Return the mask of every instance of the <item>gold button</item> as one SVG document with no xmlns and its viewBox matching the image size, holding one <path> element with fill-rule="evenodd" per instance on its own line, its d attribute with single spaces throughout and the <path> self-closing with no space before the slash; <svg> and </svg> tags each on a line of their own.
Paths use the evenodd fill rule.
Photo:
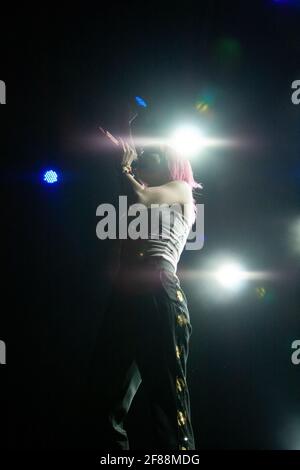
<svg viewBox="0 0 300 470">
<path fill-rule="evenodd" d="M 142 257 L 144 256 L 144 253 L 143 252 L 139 252 L 139 256 Z"/>
<path fill-rule="evenodd" d="M 187 324 L 188 322 L 188 320 L 184 314 L 178 314 L 177 317 L 177 322 L 181 327 Z"/>
<path fill-rule="evenodd" d="M 178 411 L 177 414 L 177 421 L 179 426 L 181 426 L 185 425 L 186 421 L 186 418 L 183 412 L 182 411 Z"/>
<path fill-rule="evenodd" d="M 185 386 L 185 383 L 183 379 L 178 377 L 176 377 L 176 388 L 178 392 L 182 392 Z"/>
<path fill-rule="evenodd" d="M 176 291 L 177 298 L 181 303 L 183 300 L 183 295 L 181 291 L 179 290 Z"/>
<path fill-rule="evenodd" d="M 179 347 L 178 346 L 177 344 L 176 347 L 176 355 L 178 359 L 179 359 L 181 355 L 181 351 Z"/>
</svg>

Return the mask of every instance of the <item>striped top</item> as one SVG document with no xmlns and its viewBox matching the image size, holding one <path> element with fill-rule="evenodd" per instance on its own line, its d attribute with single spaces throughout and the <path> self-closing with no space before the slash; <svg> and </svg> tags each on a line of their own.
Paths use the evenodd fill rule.
<svg viewBox="0 0 300 470">
<path fill-rule="evenodd" d="M 133 264 L 138 258 L 161 257 L 168 261 L 172 266 L 175 274 L 179 260 L 185 245 L 191 228 L 185 215 L 181 205 L 152 205 L 151 208 L 145 208 L 134 218 L 138 217 L 140 222 L 138 229 L 140 237 L 136 239 L 130 238 L 138 224 L 136 222 L 130 231 L 130 220 L 128 224 L 129 237 L 124 242 L 122 246 L 121 259 L 121 265 L 127 264 Z"/>
</svg>

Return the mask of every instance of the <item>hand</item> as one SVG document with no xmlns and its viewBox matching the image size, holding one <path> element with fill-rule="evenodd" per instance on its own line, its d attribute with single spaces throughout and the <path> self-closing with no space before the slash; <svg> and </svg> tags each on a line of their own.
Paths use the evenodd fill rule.
<svg viewBox="0 0 300 470">
<path fill-rule="evenodd" d="M 118 139 L 120 140 L 123 150 L 123 155 L 121 163 L 122 166 L 131 166 L 132 162 L 137 159 L 137 153 L 134 147 L 131 147 L 130 144 L 121 138 Z"/>
</svg>

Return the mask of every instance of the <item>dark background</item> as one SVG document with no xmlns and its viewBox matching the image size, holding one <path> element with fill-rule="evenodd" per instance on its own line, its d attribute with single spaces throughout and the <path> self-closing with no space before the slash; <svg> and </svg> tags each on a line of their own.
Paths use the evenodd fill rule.
<svg viewBox="0 0 300 470">
<path fill-rule="evenodd" d="M 299 367 L 291 363 L 291 343 L 300 337 L 298 282 L 299 278 L 300 230 L 298 221 L 298 236 L 293 227 L 299 218 L 300 148 L 300 107 L 291 103 L 291 83 L 300 77 L 300 11 L 298 2 L 256 2 L 199 2 L 198 7 L 183 4 L 160 7 L 119 3 L 91 5 L 81 4 L 63 11 L 62 7 L 19 8 L 1 18 L 1 77 L 7 84 L 7 105 L 1 107 L 2 182 L 5 190 L 2 252 L 8 259 L 3 278 L 2 330 L 0 336 L 7 344 L 7 365 L 0 368 L 8 381 L 9 447 L 15 449 L 72 449 L 80 446 L 74 435 L 74 421 L 80 429 L 78 400 L 84 376 L 111 287 L 110 271 L 116 267 L 118 250 L 115 241 L 99 241 L 96 236 L 96 208 L 101 202 L 117 202 L 119 186 L 115 154 L 104 147 L 97 127 L 101 124 L 118 133 L 127 132 L 128 109 L 134 109 L 136 94 L 145 98 L 149 105 L 136 122 L 136 134 L 162 135 L 173 122 L 191 118 L 210 135 L 233 139 L 238 145 L 213 148 L 193 162 L 195 177 L 205 185 L 196 201 L 205 204 L 205 246 L 198 252 L 183 252 L 179 275 L 188 298 L 193 329 L 188 369 L 194 428 L 198 449 L 300 449 Z M 228 298 L 219 285 L 200 276 L 212 260 L 224 252 L 242 260 L 250 271 L 266 271 L 275 275 L 264 280 L 253 279 L 244 291 Z M 147 448 L 151 439 L 147 434 L 147 412 L 141 385 L 128 418 L 128 430 L 132 449 Z M 53 186 L 41 184 L 41 175 L 49 166 L 60 171 L 61 183 Z M 214 97 L 210 113 L 199 113 L 194 105 L 210 89 Z M 265 287 L 266 295 L 261 299 L 257 294 L 256 287 Z M 192 277 L 184 277 L 185 270 L 192 270 Z"/>
</svg>

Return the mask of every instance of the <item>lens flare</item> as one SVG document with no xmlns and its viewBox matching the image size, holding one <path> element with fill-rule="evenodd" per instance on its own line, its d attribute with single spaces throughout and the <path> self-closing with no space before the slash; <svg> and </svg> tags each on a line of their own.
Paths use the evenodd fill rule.
<svg viewBox="0 0 300 470">
<path fill-rule="evenodd" d="M 199 129 L 195 126 L 186 125 L 177 129 L 172 135 L 169 141 L 170 146 L 171 146 L 182 155 L 189 157 L 195 156 L 202 149 L 204 145 L 204 139 L 202 134 Z"/>
<path fill-rule="evenodd" d="M 145 100 L 139 96 L 136 96 L 135 99 L 136 103 L 141 107 L 147 108 L 146 107 L 148 106 Z"/>
<path fill-rule="evenodd" d="M 256 293 L 258 298 L 264 298 L 266 294 L 266 289 L 263 287 L 257 287 L 256 289 Z"/>
<path fill-rule="evenodd" d="M 228 289 L 232 289 L 234 290 L 241 287 L 245 280 L 245 272 L 239 264 L 235 263 L 229 263 L 222 266 L 217 270 L 215 275 L 220 284 L 224 287 Z"/>
</svg>

